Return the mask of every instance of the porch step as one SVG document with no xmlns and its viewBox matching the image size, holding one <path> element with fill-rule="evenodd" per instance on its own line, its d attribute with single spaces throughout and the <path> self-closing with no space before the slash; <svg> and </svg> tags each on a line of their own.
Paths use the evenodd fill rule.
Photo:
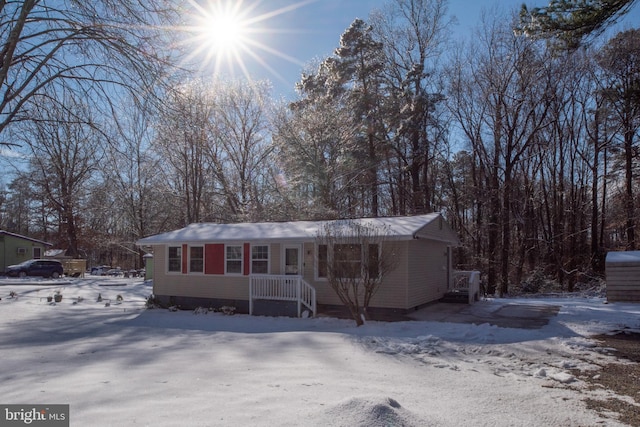
<svg viewBox="0 0 640 427">
<path fill-rule="evenodd" d="M 469 295 L 468 291 L 464 290 L 465 291 L 459 290 L 461 291 L 450 291 L 445 293 L 444 297 L 440 299 L 440 302 L 450 303 L 454 303 L 467 304 L 469 300 Z"/>
</svg>

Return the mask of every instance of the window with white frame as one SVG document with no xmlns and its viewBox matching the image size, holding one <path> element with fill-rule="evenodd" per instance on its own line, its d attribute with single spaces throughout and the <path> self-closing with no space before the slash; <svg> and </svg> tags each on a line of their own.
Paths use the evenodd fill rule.
<svg viewBox="0 0 640 427">
<path fill-rule="evenodd" d="M 226 274 L 242 274 L 242 259 L 243 247 L 240 245 L 226 245 Z"/>
<path fill-rule="evenodd" d="M 168 249 L 168 272 L 182 272 L 182 246 L 170 246 Z"/>
<path fill-rule="evenodd" d="M 251 247 L 251 270 L 252 274 L 268 274 L 269 258 L 269 245 L 256 245 Z"/>
<path fill-rule="evenodd" d="M 192 246 L 189 250 L 189 263 L 190 267 L 189 271 L 192 273 L 202 273 L 204 270 L 204 247 L 200 246 Z"/>
</svg>

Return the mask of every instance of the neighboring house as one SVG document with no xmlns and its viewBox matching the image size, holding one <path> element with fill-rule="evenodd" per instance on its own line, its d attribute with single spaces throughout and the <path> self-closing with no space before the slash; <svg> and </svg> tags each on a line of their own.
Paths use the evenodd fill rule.
<svg viewBox="0 0 640 427">
<path fill-rule="evenodd" d="M 235 224 L 196 223 L 181 229 L 144 238 L 136 243 L 141 246 L 152 248 L 154 260 L 153 285 L 154 296 L 163 303 L 187 308 L 233 306 L 238 312 L 268 314 L 291 314 L 306 308 L 315 313 L 316 304 L 335 306 L 342 305 L 326 279 L 327 252 L 333 250 L 317 243 L 316 237 L 326 221 L 298 221 L 294 222 L 243 223 Z M 379 227 L 388 227 L 385 239 L 393 240 L 398 258 L 397 266 L 384 280 L 372 301 L 371 307 L 406 311 L 442 298 L 452 283 L 453 276 L 451 254 L 451 247 L 459 245 L 457 236 L 439 213 L 406 217 L 372 218 L 353 220 Z"/>
<path fill-rule="evenodd" d="M 25 236 L 0 230 L 0 263 L 2 263 L 0 267 L 2 272 L 6 271 L 6 266 L 18 264 L 27 260 L 43 258 L 47 248 L 53 246 L 52 244 Z"/>
</svg>

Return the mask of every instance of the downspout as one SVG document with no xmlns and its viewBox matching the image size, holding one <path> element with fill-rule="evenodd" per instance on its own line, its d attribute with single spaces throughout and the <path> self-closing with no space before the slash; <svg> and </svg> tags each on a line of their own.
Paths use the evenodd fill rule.
<svg viewBox="0 0 640 427">
<path fill-rule="evenodd" d="M 447 290 L 449 290 L 453 288 L 453 279 L 452 260 L 453 256 L 452 255 L 452 246 L 448 244 L 447 249 Z"/>
</svg>

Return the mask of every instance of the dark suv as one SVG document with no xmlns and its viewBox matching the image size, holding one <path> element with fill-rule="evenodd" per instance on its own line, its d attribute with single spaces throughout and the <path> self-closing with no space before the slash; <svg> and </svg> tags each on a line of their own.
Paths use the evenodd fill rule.
<svg viewBox="0 0 640 427">
<path fill-rule="evenodd" d="M 7 276 L 20 277 L 33 276 L 37 276 L 57 278 L 63 275 L 63 267 L 60 261 L 54 260 L 32 259 L 34 260 L 29 260 L 16 265 L 7 266 L 6 272 Z"/>
</svg>

